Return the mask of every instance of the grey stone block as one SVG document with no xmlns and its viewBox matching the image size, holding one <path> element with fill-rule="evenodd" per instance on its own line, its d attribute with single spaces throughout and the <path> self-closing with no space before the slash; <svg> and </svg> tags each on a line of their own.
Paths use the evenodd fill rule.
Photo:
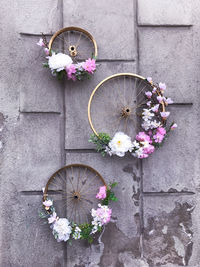
<svg viewBox="0 0 200 267">
<path fill-rule="evenodd" d="M 20 45 L 18 49 L 22 56 L 21 58 L 21 62 L 19 71 L 20 75 L 20 81 L 21 81 L 19 86 L 20 90 L 20 110 L 24 112 L 62 112 L 62 101 L 61 99 L 62 95 L 63 85 L 61 81 L 57 80 L 57 78 L 52 76 L 51 70 L 43 67 L 42 64 L 46 62 L 45 54 L 42 48 L 36 45 L 40 37 L 23 36 L 22 34 Z"/>
<path fill-rule="evenodd" d="M 119 0 L 115 0 L 110 1 L 102 0 L 101 2 L 97 1 L 88 0 L 84 1 L 84 7 L 81 1 L 75 0 L 72 4 L 69 0 L 63 2 L 64 8 L 64 26 L 76 26 L 84 28 L 90 32 L 93 36 L 97 42 L 99 50 L 99 54 L 98 58 L 103 59 L 136 59 L 136 46 L 135 31 L 134 20 L 133 20 L 135 11 L 134 8 L 134 1 L 124 0 L 123 2 Z"/>
<path fill-rule="evenodd" d="M 139 25 L 191 25 L 192 23 L 192 1 L 184 0 L 176 0 L 172 1 L 168 0 L 163 1 L 161 0 L 151 0 L 150 2 L 146 0 L 137 0 L 138 4 L 138 21 Z"/>
<path fill-rule="evenodd" d="M 7 203 L 0 207 L 5 211 L 4 216 L 1 220 L 1 224 L 4 229 L 3 233 L 1 236 L 1 250 L 2 256 L 0 262 L 1 267 L 13 266 L 17 267 L 36 266 L 40 267 L 44 266 L 47 267 L 64 266 L 63 259 L 63 243 L 57 243 L 48 224 L 44 224 L 47 220 L 39 218 L 39 214 L 38 211 L 41 210 L 42 196 L 24 196 L 17 193 L 11 195 Z"/>
<path fill-rule="evenodd" d="M 193 235 L 198 234 L 193 232 L 193 216 L 195 205 L 194 199 L 189 196 L 183 196 L 178 196 L 158 197 L 154 197 L 147 196 L 144 201 L 144 256 L 150 266 L 181 266 L 179 265 L 188 266 L 195 266 L 189 264 L 193 251 Z"/>
<path fill-rule="evenodd" d="M 198 166 L 199 158 L 197 154 L 197 148 L 199 145 L 198 137 L 195 130 L 197 117 L 196 118 L 194 107 L 188 106 L 176 106 L 169 109 L 171 113 L 169 118 L 169 122 L 174 120 L 178 124 L 178 128 L 170 133 L 168 138 L 161 148 L 157 150 L 147 159 L 143 160 L 144 176 L 144 191 L 154 192 L 158 192 L 162 191 L 166 192 L 187 191 L 192 191 L 199 187 L 199 171 Z"/>
<path fill-rule="evenodd" d="M 3 163 L 5 163 L 5 168 L 2 174 L 5 177 L 10 177 L 7 179 L 11 182 L 15 181 L 15 186 L 18 191 L 31 190 L 41 190 L 45 186 L 48 179 L 61 165 L 61 145 L 60 120 L 59 115 L 42 114 L 28 114 L 24 115 L 20 115 L 20 120 L 17 126 L 14 127 L 7 137 L 4 147 L 4 156 Z M 14 158 L 13 162 L 9 162 L 13 156 Z"/>
<path fill-rule="evenodd" d="M 141 75 L 148 77 L 151 76 L 155 82 L 165 82 L 167 86 L 166 94 L 170 96 L 175 102 L 181 102 L 185 103 L 195 101 L 198 91 L 196 81 L 198 79 L 198 75 L 195 60 L 193 37 L 193 31 L 187 28 L 179 28 L 178 30 L 175 28 L 143 28 L 139 30 L 139 68 Z"/>
<path fill-rule="evenodd" d="M 66 107 L 66 126 L 65 149 L 70 149 L 94 148 L 93 144 L 88 143 L 88 140 L 91 134 L 93 133 L 88 122 L 87 109 L 89 98 L 93 90 L 101 80 L 113 74 L 123 72 L 131 72 L 135 73 L 136 69 L 135 63 L 101 63 L 98 67 L 97 71 L 91 79 L 87 81 L 74 83 L 70 81 L 66 83 L 65 95 Z M 102 118 L 109 115 L 105 111 L 99 109 L 97 116 L 102 113 Z"/>
<path fill-rule="evenodd" d="M 46 0 L 39 3 L 36 1 L 32 0 L 27 2 L 28 1 L 21 0 L 23 1 L 19 1 L 15 7 L 16 12 L 18 12 L 18 15 L 16 19 L 16 23 L 18 31 L 19 32 L 27 33 L 32 34 L 48 33 L 57 31 L 61 24 L 61 16 L 62 12 L 59 0 L 53 1 L 55 0 Z"/>
<path fill-rule="evenodd" d="M 70 247 L 68 247 L 68 263 L 74 266 L 81 264 L 81 262 L 89 266 L 117 266 L 119 252 L 124 251 L 131 251 L 136 258 L 139 257 L 139 237 L 140 229 L 139 206 L 140 197 L 139 182 L 140 180 L 138 166 L 138 161 L 132 157 L 124 159 L 104 157 L 103 159 L 100 154 L 94 153 L 66 153 L 66 164 L 77 163 L 83 163 L 89 165 L 98 171 L 103 177 L 107 183 L 114 181 L 120 182 L 115 189 L 116 196 L 118 197 L 119 201 L 115 203 L 111 203 L 111 205 L 113 212 L 112 222 L 106 226 L 105 232 L 98 241 L 97 238 L 91 248 L 87 248 L 87 244 L 82 242 L 74 244 Z M 116 240 L 120 240 L 120 242 L 116 242 Z"/>
</svg>

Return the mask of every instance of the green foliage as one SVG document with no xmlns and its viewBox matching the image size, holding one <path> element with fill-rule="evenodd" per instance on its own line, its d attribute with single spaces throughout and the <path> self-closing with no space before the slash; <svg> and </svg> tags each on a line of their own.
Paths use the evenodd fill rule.
<svg viewBox="0 0 200 267">
<path fill-rule="evenodd" d="M 112 189 L 119 184 L 116 182 L 112 182 L 114 183 L 109 184 L 106 192 L 106 197 L 103 201 L 102 199 L 102 205 L 108 205 L 110 201 L 114 201 L 114 202 L 118 201 L 118 200 L 114 193 L 111 189 Z"/>
<path fill-rule="evenodd" d="M 93 239 L 91 235 L 91 232 L 93 228 L 93 225 L 91 224 L 83 223 L 85 224 L 81 224 L 77 226 L 81 229 L 81 239 L 84 239 L 88 241 L 89 244 L 90 242 L 90 245 L 93 241 Z"/>
<path fill-rule="evenodd" d="M 105 150 L 106 146 L 108 145 L 111 139 L 111 138 L 108 134 L 104 133 L 99 133 L 99 135 L 97 136 L 94 134 L 91 135 L 89 140 L 88 141 L 93 143 L 97 146 L 96 147 L 97 152 L 101 152 L 101 153 L 104 157 L 106 153 Z"/>
<path fill-rule="evenodd" d="M 49 68 L 49 67 L 48 63 L 43 63 L 43 67 L 45 68 Z"/>
</svg>

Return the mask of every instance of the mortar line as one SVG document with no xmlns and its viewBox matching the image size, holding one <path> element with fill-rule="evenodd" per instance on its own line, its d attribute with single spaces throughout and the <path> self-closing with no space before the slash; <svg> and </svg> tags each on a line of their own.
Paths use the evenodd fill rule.
<svg viewBox="0 0 200 267">
<path fill-rule="evenodd" d="M 66 80 L 64 79 L 62 84 L 63 90 L 62 89 L 63 113 L 63 120 L 61 132 L 63 133 L 62 136 L 61 151 L 61 155 L 63 166 L 66 165 L 66 158 L 65 145 L 66 127 L 66 106 L 65 91 L 65 87 L 66 83 L 65 82 Z M 64 4 L 63 0 L 59 0 L 60 10 L 60 21 L 61 27 L 59 28 L 64 28 Z M 67 247 L 66 245 L 65 247 L 63 243 L 63 261 L 64 266 L 67 266 Z M 67 210 L 66 212 L 66 217 L 67 215 Z"/>
<path fill-rule="evenodd" d="M 47 114 L 60 115 L 61 113 L 62 112 L 50 111 L 20 111 L 19 109 L 20 114 Z"/>
<path fill-rule="evenodd" d="M 179 192 L 143 192 L 143 196 L 147 197 L 150 196 L 156 196 L 154 197 L 159 196 L 170 196 L 174 195 L 172 196 L 188 195 L 193 195 L 196 193 L 192 191 L 181 191 Z"/>
<path fill-rule="evenodd" d="M 68 153 L 99 153 L 94 149 L 89 149 L 85 148 L 87 149 L 81 148 L 83 149 L 65 149 L 65 152 Z"/>
<path fill-rule="evenodd" d="M 144 243 L 143 239 L 144 239 L 143 235 L 144 229 L 144 212 L 143 193 L 143 169 L 142 160 L 138 160 L 140 177 L 139 187 L 140 191 L 139 211 L 140 221 L 140 258 L 143 259 L 144 257 L 144 247 L 143 243 Z M 137 54 L 136 63 L 136 73 L 140 73 L 140 59 L 139 40 L 138 19 L 138 4 L 137 0 L 135 0 L 134 5 L 134 13 L 135 17 L 134 22 L 135 29 L 136 45 L 136 56 Z"/>
<path fill-rule="evenodd" d="M 175 25 L 170 24 L 172 25 L 169 24 L 167 25 L 160 25 L 150 24 L 146 24 L 140 25 L 142 24 L 138 25 L 140 24 L 136 25 L 140 28 L 190 28 L 194 25 L 190 24 L 186 25 L 179 24 Z"/>
</svg>

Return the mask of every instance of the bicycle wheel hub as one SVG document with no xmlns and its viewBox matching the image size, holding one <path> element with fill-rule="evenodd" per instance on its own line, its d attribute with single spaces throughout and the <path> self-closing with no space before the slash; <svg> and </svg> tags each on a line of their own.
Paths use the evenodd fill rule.
<svg viewBox="0 0 200 267">
<path fill-rule="evenodd" d="M 124 118 L 128 118 L 126 117 L 130 116 L 131 112 L 131 108 L 129 107 L 124 107 L 123 109 L 122 107 L 121 116 Z"/>
<path fill-rule="evenodd" d="M 77 55 L 77 50 L 75 45 L 70 45 L 68 50 L 69 50 L 71 56 L 74 57 Z"/>
</svg>

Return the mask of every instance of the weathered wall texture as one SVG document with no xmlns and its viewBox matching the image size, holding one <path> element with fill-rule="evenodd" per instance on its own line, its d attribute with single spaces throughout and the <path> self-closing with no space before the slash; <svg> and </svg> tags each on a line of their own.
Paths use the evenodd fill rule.
<svg viewBox="0 0 200 267">
<path fill-rule="evenodd" d="M 0 35 L 1 66 L 0 71 L 0 137 L 2 141 L 0 159 L 0 267 L 50 267 L 68 266 L 81 267 L 142 267 L 163 266 L 168 267 L 183 266 L 200 267 L 200 211 L 199 142 L 200 126 L 199 114 L 200 48 L 200 7 L 199 0 L 119 0 L 71 0 L 21 0 L 15 1 L 1 0 Z M 157 81 L 165 81 L 168 87 L 168 93 L 177 103 L 170 108 L 179 127 L 164 146 L 151 157 L 141 162 L 131 157 L 105 159 L 95 152 L 87 141 L 91 132 L 87 119 L 87 104 L 89 96 L 95 85 L 104 78 L 118 72 L 132 72 L 147 76 L 151 76 Z M 100 243 L 96 241 L 91 247 L 81 242 L 75 242 L 71 247 L 55 241 L 48 226 L 42 224 L 38 217 L 38 208 L 41 202 L 41 189 L 54 171 L 63 165 L 77 162 L 88 164 L 97 169 L 108 181 L 114 178 L 120 182 L 116 193 L 120 200 L 113 208 L 113 222 L 109 224 L 101 238 Z M 59 83 L 49 72 L 41 67 L 41 50 L 35 45 L 42 31 L 49 36 L 62 27 L 71 25 L 83 27 L 93 34 L 98 43 L 101 65 L 92 80 L 84 83 Z"/>
</svg>

